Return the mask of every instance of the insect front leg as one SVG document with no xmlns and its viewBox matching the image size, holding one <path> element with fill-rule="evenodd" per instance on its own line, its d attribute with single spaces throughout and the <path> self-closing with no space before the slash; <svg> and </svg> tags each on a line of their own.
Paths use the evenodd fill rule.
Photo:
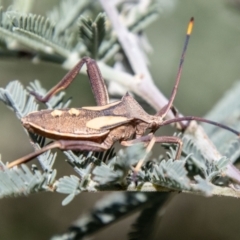
<svg viewBox="0 0 240 240">
<path fill-rule="evenodd" d="M 176 144 L 177 146 L 177 150 L 175 158 L 175 160 L 181 159 L 180 158 L 182 151 L 183 142 L 182 141 L 179 137 L 173 136 L 157 136 L 159 137 L 155 137 L 155 143 L 169 143 Z"/>
<path fill-rule="evenodd" d="M 173 136 L 157 136 L 157 137 L 151 134 L 150 135 L 146 135 L 141 137 L 140 138 L 127 141 L 123 141 L 120 143 L 124 146 L 129 146 L 133 145 L 137 143 L 146 143 L 149 145 L 150 142 L 153 141 L 154 138 L 154 143 L 172 143 L 178 145 L 177 152 L 175 158 L 176 160 L 180 158 L 182 150 L 182 146 L 183 144 L 181 139 L 177 137 Z"/>
<path fill-rule="evenodd" d="M 61 81 L 57 84 L 43 97 L 39 96 L 36 92 L 30 92 L 31 94 L 35 96 L 37 100 L 41 102 L 45 102 L 49 101 L 50 98 L 58 92 L 62 90 L 67 88 L 75 78 L 81 69 L 84 64 L 86 63 L 87 67 L 87 71 L 90 82 L 91 88 L 95 99 L 98 106 L 102 106 L 108 104 L 109 102 L 109 98 L 105 83 L 103 79 L 100 71 L 97 65 L 96 61 L 88 57 L 84 57 L 63 77 Z"/>
<path fill-rule="evenodd" d="M 143 136 L 137 139 L 135 139 L 127 141 L 122 141 L 121 144 L 125 146 L 130 146 L 134 144 L 143 142 L 148 144 L 146 151 L 148 153 L 150 152 L 155 143 L 172 143 L 178 145 L 177 150 L 177 152 L 175 158 L 176 160 L 180 158 L 182 150 L 182 146 L 183 144 L 181 139 L 177 137 L 173 136 L 159 136 L 157 137 L 151 134 L 149 135 Z M 145 158 L 144 158 L 140 160 L 139 161 L 134 170 L 136 174 L 139 171 L 143 164 L 145 160 Z"/>
<path fill-rule="evenodd" d="M 51 149 L 57 148 L 63 150 L 70 150 L 89 151 L 94 151 L 99 152 L 108 150 L 111 146 L 104 143 L 97 143 L 92 141 L 74 140 L 58 140 L 36 151 L 16 160 L 8 164 L 7 167 L 10 168 L 14 167 L 14 166 L 29 162 L 29 161 L 47 151 Z"/>
</svg>

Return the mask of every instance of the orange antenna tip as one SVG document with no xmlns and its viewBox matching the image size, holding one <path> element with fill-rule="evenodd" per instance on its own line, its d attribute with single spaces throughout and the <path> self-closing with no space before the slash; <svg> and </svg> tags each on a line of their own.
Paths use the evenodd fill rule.
<svg viewBox="0 0 240 240">
<path fill-rule="evenodd" d="M 190 35 L 192 31 L 193 27 L 194 20 L 193 16 L 190 20 L 187 30 L 187 35 Z"/>
</svg>

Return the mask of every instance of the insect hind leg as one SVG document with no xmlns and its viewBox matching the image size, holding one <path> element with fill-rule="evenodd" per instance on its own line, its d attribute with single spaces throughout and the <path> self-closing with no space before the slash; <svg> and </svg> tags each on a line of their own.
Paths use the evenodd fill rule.
<svg viewBox="0 0 240 240">
<path fill-rule="evenodd" d="M 99 152 L 104 151 L 110 148 L 110 147 L 103 143 L 101 144 L 94 142 L 90 141 L 74 140 L 60 140 L 52 143 L 36 151 L 16 160 L 8 164 L 7 167 L 10 168 L 14 167 L 14 166 L 29 162 L 29 161 L 47 151 L 51 149 L 57 148 L 63 150 L 70 150 L 89 151 L 94 151 Z"/>
</svg>

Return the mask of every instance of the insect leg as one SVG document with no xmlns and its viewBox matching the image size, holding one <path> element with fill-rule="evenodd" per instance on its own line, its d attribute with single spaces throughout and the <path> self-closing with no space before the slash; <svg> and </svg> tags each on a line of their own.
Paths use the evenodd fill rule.
<svg viewBox="0 0 240 240">
<path fill-rule="evenodd" d="M 47 151 L 51 149 L 58 148 L 62 150 L 80 150 L 85 151 L 83 150 L 90 151 L 94 151 L 99 152 L 104 151 L 110 148 L 110 146 L 108 146 L 105 144 L 101 144 L 90 141 L 72 140 L 58 140 L 60 141 L 56 141 L 34 152 L 27 155 L 12 162 L 7 165 L 8 168 L 11 168 L 15 166 L 20 164 L 29 162 L 29 161 Z"/>
<path fill-rule="evenodd" d="M 182 141 L 179 137 L 173 136 L 157 136 L 159 137 L 155 137 L 155 142 L 158 143 L 172 143 L 177 145 L 177 150 L 175 158 L 175 160 L 181 159 L 180 158 L 182 151 L 183 142 Z"/>
<path fill-rule="evenodd" d="M 173 136 L 159 136 L 157 137 L 153 135 L 145 135 L 147 136 L 143 136 L 137 139 L 135 139 L 128 141 L 122 141 L 121 144 L 125 146 L 130 146 L 137 143 L 144 142 L 148 143 L 148 145 L 146 151 L 148 153 L 150 152 L 155 143 L 171 143 L 176 144 L 178 145 L 177 152 L 175 158 L 176 160 L 180 158 L 182 150 L 182 141 L 180 138 Z M 142 166 L 145 160 L 145 157 L 139 161 L 134 170 L 136 171 L 134 172 L 138 172 Z"/>
<path fill-rule="evenodd" d="M 39 96 L 36 92 L 30 92 L 31 94 L 35 96 L 38 101 L 42 102 L 46 102 L 54 95 L 58 92 L 62 90 L 67 88 L 75 78 L 81 69 L 84 64 L 86 63 L 87 67 L 87 71 L 91 86 L 92 91 L 97 104 L 98 105 L 100 106 L 105 105 L 109 103 L 109 99 L 108 92 L 107 92 L 105 84 L 100 71 L 97 65 L 96 61 L 88 57 L 83 57 L 62 79 L 59 83 L 54 86 L 44 97 Z"/>
<path fill-rule="evenodd" d="M 178 148 L 175 159 L 179 159 L 182 151 L 182 140 L 179 138 L 175 136 L 157 136 L 157 137 L 153 135 L 147 135 L 140 137 L 140 138 L 127 141 L 123 141 L 122 140 L 121 145 L 126 146 L 130 146 L 137 143 L 145 143 L 149 144 L 153 138 L 155 139 L 155 143 L 170 143 L 177 144 L 178 146 Z"/>
</svg>

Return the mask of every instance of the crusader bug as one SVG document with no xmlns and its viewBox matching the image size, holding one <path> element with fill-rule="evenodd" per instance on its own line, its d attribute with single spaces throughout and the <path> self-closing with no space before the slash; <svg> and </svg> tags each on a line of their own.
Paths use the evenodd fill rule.
<svg viewBox="0 0 240 240">
<path fill-rule="evenodd" d="M 176 117 L 170 120 L 164 120 L 165 116 L 171 108 L 177 91 L 181 75 L 184 58 L 190 36 L 192 31 L 194 19 L 191 18 L 187 29 L 186 38 L 174 87 L 168 102 L 161 110 L 154 115 L 147 114 L 133 97 L 127 93 L 120 101 L 109 103 L 109 98 L 103 78 L 95 61 L 87 57 L 82 58 L 73 69 L 68 72 L 59 83 L 55 86 L 43 97 L 34 92 L 31 93 L 41 102 L 46 102 L 55 94 L 61 90 L 67 88 L 77 75 L 84 64 L 87 64 L 87 71 L 90 81 L 92 91 L 96 100 L 97 106 L 77 108 L 50 110 L 43 110 L 30 113 L 21 120 L 23 125 L 27 130 L 55 140 L 55 141 L 34 152 L 16 160 L 8 164 L 8 168 L 27 162 L 50 149 L 57 148 L 65 150 L 105 151 L 118 141 L 125 146 L 129 146 L 136 143 L 143 142 L 148 144 L 148 150 L 156 143 L 172 143 L 178 145 L 176 159 L 179 159 L 182 149 L 182 140 L 175 136 L 154 136 L 155 131 L 160 127 L 171 123 L 194 120 L 202 122 L 206 122 L 223 128 L 239 136 L 239 132 L 219 123 L 193 116 L 181 117 Z M 139 169 L 142 162 L 135 168 Z M 148 129 L 149 133 L 145 134 Z"/>
</svg>

